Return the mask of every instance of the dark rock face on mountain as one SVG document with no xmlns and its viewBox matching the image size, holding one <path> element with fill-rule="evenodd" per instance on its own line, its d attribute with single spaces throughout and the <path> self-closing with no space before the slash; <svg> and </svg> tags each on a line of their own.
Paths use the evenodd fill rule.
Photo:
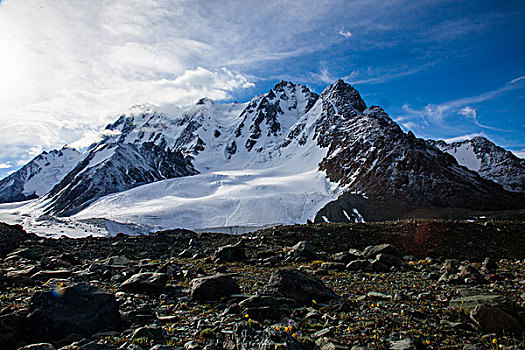
<svg viewBox="0 0 525 350">
<path fill-rule="evenodd" d="M 320 95 L 324 105 L 322 117 L 319 121 L 319 129 L 334 128 L 332 133 L 322 132 L 318 140 L 319 144 L 330 144 L 327 155 L 320 164 L 320 169 L 326 172 L 331 181 L 347 186 L 348 190 L 366 194 L 366 196 L 386 200 L 393 199 L 419 206 L 454 207 L 490 210 L 518 209 L 523 205 L 523 197 L 506 192 L 498 185 L 482 178 L 476 173 L 459 166 L 453 158 L 410 134 L 405 134 L 401 129 L 380 107 L 374 106 L 366 109 L 357 92 L 349 84 L 340 81 L 328 88 Z"/>
<path fill-rule="evenodd" d="M 443 141 L 436 141 L 428 140 L 427 142 L 436 146 L 441 150 L 454 156 L 459 164 L 479 173 L 484 178 L 493 181 L 502 185 L 505 190 L 515 192 L 525 192 L 525 159 L 521 159 L 517 157 L 511 152 L 499 147 L 489 140 L 483 137 L 475 137 L 471 139 L 448 144 Z"/>
<path fill-rule="evenodd" d="M 45 151 L 33 159 L 16 172 L 8 176 L 0 181 L 0 203 L 21 201 L 40 197 L 45 194 L 69 172 L 76 164 L 80 157 L 80 153 L 74 149 L 65 147 L 60 150 Z"/>
<path fill-rule="evenodd" d="M 144 184 L 165 179 L 196 174 L 196 172 L 188 161 L 178 152 L 173 152 L 169 149 L 165 149 L 150 142 L 137 145 L 133 144 L 105 145 L 97 151 L 107 150 L 113 154 L 102 162 L 90 167 L 96 161 L 97 153 L 92 152 L 50 192 L 51 202 L 50 214 L 67 216 L 72 215 L 81 210 L 95 200 L 108 194 L 119 192 Z"/>
</svg>

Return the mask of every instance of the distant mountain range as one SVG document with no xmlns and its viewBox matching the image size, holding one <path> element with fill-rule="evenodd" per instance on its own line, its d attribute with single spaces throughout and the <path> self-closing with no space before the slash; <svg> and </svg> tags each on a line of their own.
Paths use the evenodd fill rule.
<svg viewBox="0 0 525 350">
<path fill-rule="evenodd" d="M 379 107 L 366 105 L 357 90 L 339 79 L 318 95 L 304 86 L 282 81 L 267 93 L 256 96 L 247 103 L 218 104 L 205 97 L 192 107 L 166 112 L 152 105 L 136 105 L 105 128 L 103 139 L 92 145 L 82 154 L 70 148 L 43 153 L 16 172 L 0 181 L 0 203 L 34 199 L 16 212 L 29 216 L 66 217 L 77 220 L 103 219 L 158 228 L 183 227 L 193 229 L 207 229 L 236 226 L 256 227 L 274 224 L 305 223 L 308 219 L 319 221 L 357 221 L 394 218 L 419 208 L 461 208 L 465 210 L 509 210 L 525 208 L 525 161 L 484 138 L 479 138 L 450 144 L 440 141 L 418 139 L 410 132 L 406 133 Z"/>
</svg>

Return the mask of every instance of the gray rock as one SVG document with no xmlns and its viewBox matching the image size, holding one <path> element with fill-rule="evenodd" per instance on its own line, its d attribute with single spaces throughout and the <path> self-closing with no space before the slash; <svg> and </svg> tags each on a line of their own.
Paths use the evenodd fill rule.
<svg viewBox="0 0 525 350">
<path fill-rule="evenodd" d="M 471 295 L 473 296 L 468 296 L 454 299 L 450 300 L 449 305 L 452 307 L 461 309 L 469 313 L 478 305 L 483 305 L 497 308 L 509 314 L 514 315 L 517 309 L 517 305 L 513 302 L 509 300 L 505 297 L 500 295 Z"/>
<path fill-rule="evenodd" d="M 227 262 L 242 261 L 246 260 L 246 255 L 244 246 L 243 241 L 239 241 L 236 245 L 228 245 L 217 248 L 219 249 L 213 254 L 212 259 L 215 261 L 222 261 Z"/>
<path fill-rule="evenodd" d="M 140 293 L 143 292 L 147 293 L 150 292 L 160 292 L 164 291 L 166 286 L 167 280 L 167 275 L 162 273 L 145 272 L 143 273 L 135 274 L 125 281 L 120 285 L 120 289 L 127 291 Z"/>
<path fill-rule="evenodd" d="M 327 270 L 342 271 L 346 270 L 346 266 L 344 263 L 332 262 L 324 262 L 326 263 L 322 263 L 320 268 L 323 269 Z"/>
<path fill-rule="evenodd" d="M 266 319 L 275 320 L 279 320 L 284 316 L 288 316 L 294 308 L 298 307 L 300 305 L 294 300 L 289 298 L 269 296 L 254 296 L 244 300 L 239 303 L 239 306 L 242 311 L 242 314 L 248 314 L 253 319 L 262 321 Z"/>
<path fill-rule="evenodd" d="M 32 260 L 39 260 L 41 257 L 32 250 L 28 248 L 19 248 L 7 254 L 7 257 L 14 256 L 16 255 L 25 259 Z"/>
<path fill-rule="evenodd" d="M 404 265 L 405 264 L 403 260 L 403 259 L 400 258 L 389 254 L 383 253 L 376 255 L 376 260 L 387 266 L 391 267 L 392 266 L 396 267 L 400 267 Z"/>
<path fill-rule="evenodd" d="M 80 284 L 58 291 L 36 292 L 29 302 L 29 313 L 25 321 L 25 332 L 30 340 L 41 341 L 53 341 L 62 339 L 73 333 L 79 334 L 85 337 L 89 337 L 102 330 L 117 329 L 121 326 L 121 321 L 117 303 L 113 294 L 109 294 L 98 288 L 85 284 Z"/>
<path fill-rule="evenodd" d="M 388 266 L 382 263 L 379 260 L 375 259 L 377 260 L 373 260 L 370 264 L 371 269 L 375 272 L 389 272 L 390 270 Z"/>
<path fill-rule="evenodd" d="M 184 349 L 187 350 L 201 350 L 202 348 L 200 344 L 194 341 L 190 341 L 184 344 Z"/>
<path fill-rule="evenodd" d="M 371 271 L 372 269 L 370 262 L 367 260 L 355 260 L 346 265 L 346 269 L 350 271 Z"/>
<path fill-rule="evenodd" d="M 219 274 L 215 275 L 194 279 L 190 282 L 190 297 L 194 300 L 203 300 L 201 301 L 217 300 L 231 295 L 240 293 L 240 288 L 238 284 L 231 276 L 223 274 Z"/>
<path fill-rule="evenodd" d="M 88 343 L 79 347 L 78 350 L 112 350 L 116 349 L 115 347 L 110 345 L 104 344 L 100 344 L 95 341 L 92 341 Z"/>
<path fill-rule="evenodd" d="M 130 259 L 129 259 L 125 256 L 110 256 L 112 257 L 108 257 L 104 262 L 106 265 L 115 266 L 126 266 L 130 265 L 131 261 Z"/>
<path fill-rule="evenodd" d="M 37 344 L 31 344 L 20 348 L 17 350 L 55 350 L 55 347 L 49 343 L 35 343 Z"/>
<path fill-rule="evenodd" d="M 460 268 L 459 274 L 458 272 L 458 277 L 463 280 L 468 279 L 472 280 L 478 283 L 485 283 L 487 282 L 483 276 L 477 269 L 476 267 L 470 264 L 460 267 Z"/>
<path fill-rule="evenodd" d="M 272 274 L 268 283 L 263 289 L 262 294 L 266 295 L 279 296 L 293 299 L 304 305 L 311 305 L 313 299 L 317 302 L 326 302 L 337 298 L 337 295 L 331 290 L 325 286 L 323 282 L 314 276 L 301 271 L 288 269 L 282 269 Z"/>
<path fill-rule="evenodd" d="M 146 337 L 150 339 L 156 340 L 160 340 L 164 338 L 164 333 L 162 327 L 161 327 L 157 325 L 153 324 L 147 326 L 138 328 L 134 331 L 132 335 L 132 339 L 134 339 Z"/>
<path fill-rule="evenodd" d="M 296 244 L 288 251 L 287 255 L 287 259 L 298 261 L 308 261 L 321 260 L 320 256 L 316 253 L 315 249 L 312 244 L 306 241 L 301 241 Z"/>
<path fill-rule="evenodd" d="M 410 338 L 405 339 L 393 342 L 391 347 L 390 348 L 390 349 L 403 350 L 422 350 L 427 349 L 425 345 L 422 343 L 418 341 L 416 341 Z"/>
<path fill-rule="evenodd" d="M 352 261 L 357 260 L 361 257 L 347 252 L 339 252 L 334 255 L 333 261 L 341 263 L 346 264 L 350 263 Z"/>
<path fill-rule="evenodd" d="M 319 350 L 346 350 L 350 349 L 349 346 L 343 344 L 336 341 L 336 340 L 326 337 L 321 337 L 315 341 L 315 343 Z"/>
<path fill-rule="evenodd" d="M 398 248 L 390 244 L 380 244 L 382 245 L 369 246 L 364 249 L 363 254 L 364 258 L 367 259 L 371 258 L 375 258 L 377 254 L 382 254 L 380 253 L 389 254 L 395 256 L 401 256 L 400 252 L 399 252 Z"/>
<path fill-rule="evenodd" d="M 517 320 L 517 319 L 500 309 L 494 307 L 483 305 L 477 305 L 470 313 L 470 317 L 479 327 L 488 332 L 493 333 L 507 333 L 505 334 L 513 333 L 517 335 L 523 333 L 523 327 Z"/>
</svg>

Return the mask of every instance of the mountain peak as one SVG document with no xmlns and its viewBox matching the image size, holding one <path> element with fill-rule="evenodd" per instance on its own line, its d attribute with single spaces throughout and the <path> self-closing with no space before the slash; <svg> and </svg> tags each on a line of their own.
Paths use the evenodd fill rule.
<svg viewBox="0 0 525 350">
<path fill-rule="evenodd" d="M 345 83 L 342 79 L 338 79 L 334 84 L 327 87 L 321 94 L 321 98 L 330 100 L 334 102 L 339 111 L 353 112 L 358 111 L 357 112 L 361 113 L 367 109 L 366 105 L 360 95 L 358 91 L 349 84 Z"/>
<path fill-rule="evenodd" d="M 201 98 L 196 104 L 197 105 L 213 105 L 214 103 L 215 102 L 211 99 L 207 97 L 203 97 L 205 98 Z"/>
</svg>

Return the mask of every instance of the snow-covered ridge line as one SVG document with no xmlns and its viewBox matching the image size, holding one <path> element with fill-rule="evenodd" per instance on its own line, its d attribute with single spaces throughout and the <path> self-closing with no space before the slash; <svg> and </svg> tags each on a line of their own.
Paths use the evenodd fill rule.
<svg viewBox="0 0 525 350">
<path fill-rule="evenodd" d="M 101 140 L 88 148 L 69 172 L 42 198 L 0 211 L 0 218 L 18 218 L 19 222 L 60 235 L 95 221 L 100 232 L 114 233 L 118 230 L 145 231 L 179 227 L 203 231 L 209 229 L 227 232 L 247 230 L 278 223 L 287 224 L 304 223 L 308 220 L 361 222 L 368 221 L 368 212 L 354 206 L 342 205 L 319 216 L 322 209 L 346 192 L 363 194 L 361 204 L 373 199 L 402 201 L 416 206 L 459 207 L 489 207 L 514 208 L 519 201 L 496 184 L 461 166 L 451 157 L 432 144 L 403 131 L 379 106 L 367 107 L 357 90 L 340 80 L 317 95 L 304 86 L 281 81 L 267 93 L 256 96 L 246 103 L 219 104 L 205 98 L 192 107 L 162 110 L 152 105 L 138 105 L 121 115 L 103 131 Z M 52 218 L 60 218 L 55 226 Z"/>
</svg>

